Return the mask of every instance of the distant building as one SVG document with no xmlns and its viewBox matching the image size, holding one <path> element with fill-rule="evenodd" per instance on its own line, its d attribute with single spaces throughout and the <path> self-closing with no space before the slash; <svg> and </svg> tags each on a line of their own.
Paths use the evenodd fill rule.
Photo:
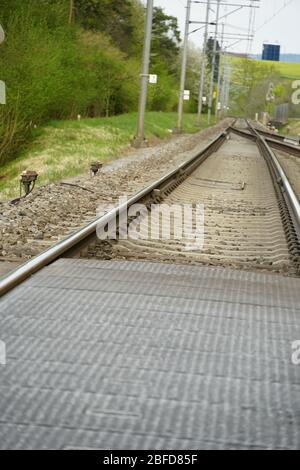
<svg viewBox="0 0 300 470">
<path fill-rule="evenodd" d="M 262 60 L 276 61 L 280 61 L 280 45 L 266 44 L 265 45 L 264 43 L 263 48 Z"/>
</svg>

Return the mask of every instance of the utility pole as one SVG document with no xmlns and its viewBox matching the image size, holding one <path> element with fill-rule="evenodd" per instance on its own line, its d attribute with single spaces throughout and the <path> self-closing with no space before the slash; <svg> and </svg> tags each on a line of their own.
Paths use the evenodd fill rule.
<svg viewBox="0 0 300 470">
<path fill-rule="evenodd" d="M 203 49 L 202 61 L 201 65 L 200 78 L 199 90 L 198 103 L 198 109 L 197 122 L 199 126 L 201 121 L 202 108 L 203 104 L 204 86 L 205 81 L 206 61 L 206 51 L 208 36 L 209 17 L 210 13 L 210 4 L 211 0 L 207 0 L 207 6 L 205 24 L 204 40 Z"/>
<path fill-rule="evenodd" d="M 218 73 L 217 90 L 216 105 L 215 112 L 216 116 L 216 120 L 217 122 L 219 111 L 219 103 L 220 95 L 221 89 L 220 91 L 221 83 L 221 73 L 222 57 L 222 53 L 224 41 L 224 31 L 225 25 L 223 22 L 222 26 L 221 43 L 221 48 L 219 52 L 219 64 Z"/>
<path fill-rule="evenodd" d="M 182 131 L 183 105 L 184 101 L 184 95 L 186 76 L 187 61 L 188 49 L 188 44 L 189 30 L 191 10 L 191 6 L 192 0 L 187 0 L 185 30 L 183 46 L 182 55 L 181 73 L 180 86 L 179 98 L 177 123 L 175 131 L 177 133 L 181 133 Z"/>
<path fill-rule="evenodd" d="M 70 4 L 69 17 L 69 24 L 72 24 L 74 15 L 74 0 L 70 0 Z"/>
<path fill-rule="evenodd" d="M 141 77 L 140 92 L 139 105 L 137 127 L 137 132 L 132 143 L 133 147 L 137 148 L 146 147 L 149 145 L 145 137 L 144 132 L 144 123 L 147 100 L 147 95 L 149 76 L 150 55 L 151 49 L 152 26 L 153 18 L 153 6 L 154 0 L 147 0 L 147 8 L 146 15 L 145 32 L 144 43 L 143 56 Z"/>
<path fill-rule="evenodd" d="M 6 105 L 6 87 L 5 83 L 1 80 L 0 81 L 0 104 Z M 0 23 L 0 44 L 2 44 L 4 42 L 5 38 L 5 33 Z"/>
<path fill-rule="evenodd" d="M 224 115 L 225 95 L 226 82 L 227 68 L 228 64 L 227 63 L 227 59 L 226 52 L 224 52 L 223 65 L 222 76 L 221 95 L 220 99 L 221 105 L 221 115 L 222 119 Z"/>
<path fill-rule="evenodd" d="M 220 4 L 221 0 L 217 0 L 216 24 L 215 29 L 215 36 L 214 41 L 213 54 L 211 72 L 210 85 L 208 103 L 208 124 L 212 123 L 211 122 L 212 107 L 213 101 L 214 78 L 215 73 L 217 46 L 218 26 L 220 11 Z"/>
</svg>

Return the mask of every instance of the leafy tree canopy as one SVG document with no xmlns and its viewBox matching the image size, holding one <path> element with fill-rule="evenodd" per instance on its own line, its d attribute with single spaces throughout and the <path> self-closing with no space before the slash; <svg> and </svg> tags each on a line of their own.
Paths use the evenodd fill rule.
<svg viewBox="0 0 300 470">
<path fill-rule="evenodd" d="M 144 22 L 143 21 L 143 10 L 142 6 L 138 0 L 74 0 L 75 20 L 78 22 L 86 29 L 104 32 L 110 36 L 115 44 L 123 51 L 130 53 L 139 51 L 142 47 Z"/>
<path fill-rule="evenodd" d="M 163 63 L 169 72 L 177 74 L 178 64 L 178 59 L 180 48 L 179 46 L 181 38 L 177 18 L 172 16 L 166 15 L 163 9 L 159 7 L 155 7 L 153 17 L 152 53 L 152 63 L 155 64 L 158 62 Z"/>
</svg>

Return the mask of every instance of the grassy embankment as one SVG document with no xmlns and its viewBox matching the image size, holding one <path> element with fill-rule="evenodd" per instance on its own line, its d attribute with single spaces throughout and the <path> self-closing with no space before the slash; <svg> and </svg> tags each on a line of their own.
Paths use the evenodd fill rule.
<svg viewBox="0 0 300 470">
<path fill-rule="evenodd" d="M 38 186 L 88 172 L 90 162 L 94 160 L 105 162 L 111 159 L 124 155 L 129 148 L 130 142 L 134 134 L 136 125 L 136 114 L 132 113 L 109 118 L 83 119 L 79 121 L 52 121 L 46 126 L 36 130 L 36 138 L 27 150 L 14 160 L 0 168 L 0 201 L 18 196 L 19 192 L 19 176 L 22 171 L 29 169 L 37 171 L 39 175 Z M 176 119 L 176 113 L 149 112 L 146 116 L 146 135 L 149 140 L 169 138 L 171 134 L 170 130 L 175 127 Z M 195 133 L 200 129 L 195 126 L 195 115 L 187 114 L 184 118 L 184 133 Z M 202 127 L 207 127 L 204 119 Z"/>
<path fill-rule="evenodd" d="M 270 65 L 274 65 L 274 67 L 278 70 L 280 74 L 283 79 L 295 80 L 299 80 L 300 78 L 300 63 L 279 62 L 267 61 L 261 61 Z"/>
<path fill-rule="evenodd" d="M 265 61 L 254 59 L 251 60 L 265 66 L 274 67 L 279 73 L 282 79 L 293 80 L 300 80 L 300 63 L 279 62 L 273 61 Z M 240 66 L 244 59 L 237 57 L 230 57 L 231 62 L 233 66 Z"/>
</svg>

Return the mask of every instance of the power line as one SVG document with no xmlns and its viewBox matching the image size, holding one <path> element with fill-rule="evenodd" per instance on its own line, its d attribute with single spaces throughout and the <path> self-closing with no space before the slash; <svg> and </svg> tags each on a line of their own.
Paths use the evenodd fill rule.
<svg viewBox="0 0 300 470">
<path fill-rule="evenodd" d="M 276 17 L 286 8 L 293 2 L 296 0 L 284 0 L 284 5 L 283 5 L 269 18 L 261 25 L 255 30 L 255 34 L 256 33 L 262 29 L 263 27 L 269 23 Z"/>
</svg>

